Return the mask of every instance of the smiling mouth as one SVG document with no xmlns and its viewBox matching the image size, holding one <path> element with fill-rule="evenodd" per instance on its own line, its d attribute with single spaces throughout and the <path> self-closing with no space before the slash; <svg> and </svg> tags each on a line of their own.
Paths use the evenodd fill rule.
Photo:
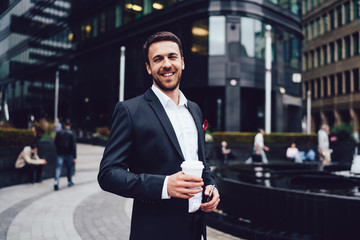
<svg viewBox="0 0 360 240">
<path fill-rule="evenodd" d="M 174 72 L 170 73 L 166 73 L 160 74 L 165 77 L 169 77 L 175 74 L 174 73 Z"/>
</svg>

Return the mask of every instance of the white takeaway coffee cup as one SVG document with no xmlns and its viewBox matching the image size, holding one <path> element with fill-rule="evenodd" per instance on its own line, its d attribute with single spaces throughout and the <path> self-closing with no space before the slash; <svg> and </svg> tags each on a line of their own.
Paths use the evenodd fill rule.
<svg viewBox="0 0 360 240">
<path fill-rule="evenodd" d="M 198 177 L 202 177 L 202 173 L 204 166 L 202 162 L 198 160 L 189 160 L 182 162 L 181 166 L 182 170 L 182 172 L 186 175 L 192 175 Z"/>
</svg>

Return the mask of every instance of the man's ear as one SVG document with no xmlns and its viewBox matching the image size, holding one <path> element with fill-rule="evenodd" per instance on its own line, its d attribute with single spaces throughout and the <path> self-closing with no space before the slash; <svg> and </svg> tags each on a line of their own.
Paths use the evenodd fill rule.
<svg viewBox="0 0 360 240">
<path fill-rule="evenodd" d="M 148 74 L 151 75 L 151 71 L 150 67 L 148 63 L 145 63 Z"/>
<path fill-rule="evenodd" d="M 184 58 L 182 56 L 182 70 L 186 69 L 185 68 Z"/>
</svg>

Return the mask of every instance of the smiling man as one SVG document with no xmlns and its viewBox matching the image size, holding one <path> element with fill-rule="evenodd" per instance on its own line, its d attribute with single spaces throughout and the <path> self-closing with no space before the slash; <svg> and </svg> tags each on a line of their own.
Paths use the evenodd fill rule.
<svg viewBox="0 0 360 240">
<path fill-rule="evenodd" d="M 158 32 L 151 36 L 145 43 L 143 48 L 147 72 L 152 76 L 153 84 L 143 95 L 117 104 L 114 111 L 111 132 L 100 166 L 98 180 L 102 189 L 124 197 L 134 198 L 131 226 L 130 239 L 139 240 L 151 238 L 162 240 L 200 240 L 202 235 L 206 238 L 204 214 L 215 210 L 220 200 L 217 190 L 213 191 L 212 199 L 207 202 L 201 198 L 207 198 L 215 182 L 211 175 L 209 166 L 205 159 L 205 149 L 204 132 L 202 126 L 204 120 L 200 109 L 197 104 L 186 99 L 179 88 L 182 72 L 185 67 L 180 39 L 170 32 Z M 180 165 L 185 161 L 201 161 L 204 166 L 202 177 L 198 177 L 182 174 Z"/>
</svg>

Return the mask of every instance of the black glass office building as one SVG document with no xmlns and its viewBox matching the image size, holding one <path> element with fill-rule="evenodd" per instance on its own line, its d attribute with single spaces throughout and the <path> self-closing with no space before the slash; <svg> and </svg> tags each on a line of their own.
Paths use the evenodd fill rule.
<svg viewBox="0 0 360 240">
<path fill-rule="evenodd" d="M 264 127 L 265 109 L 265 25 L 272 25 L 272 132 L 301 131 L 301 84 L 293 81 L 292 74 L 300 72 L 302 30 L 301 32 L 300 0 L 249 0 L 245 1 L 185 0 L 13 0 L 7 0 L 0 3 L 0 69 L 1 119 L 8 119 L 17 126 L 26 127 L 29 116 L 53 118 L 56 104 L 55 95 L 57 86 L 59 86 L 58 104 L 58 117 L 63 118 L 72 118 L 76 127 L 92 130 L 96 127 L 110 125 L 113 107 L 119 100 L 119 89 L 121 74 L 120 67 L 121 59 L 125 59 L 124 78 L 124 100 L 139 95 L 151 86 L 152 82 L 146 71 L 142 51 L 142 45 L 153 32 L 164 30 L 173 32 L 182 40 L 185 60 L 185 67 L 180 88 L 188 98 L 198 103 L 210 124 L 211 130 L 239 131 L 254 131 L 259 127 Z M 125 55 L 121 57 L 121 47 L 125 47 Z"/>
</svg>

